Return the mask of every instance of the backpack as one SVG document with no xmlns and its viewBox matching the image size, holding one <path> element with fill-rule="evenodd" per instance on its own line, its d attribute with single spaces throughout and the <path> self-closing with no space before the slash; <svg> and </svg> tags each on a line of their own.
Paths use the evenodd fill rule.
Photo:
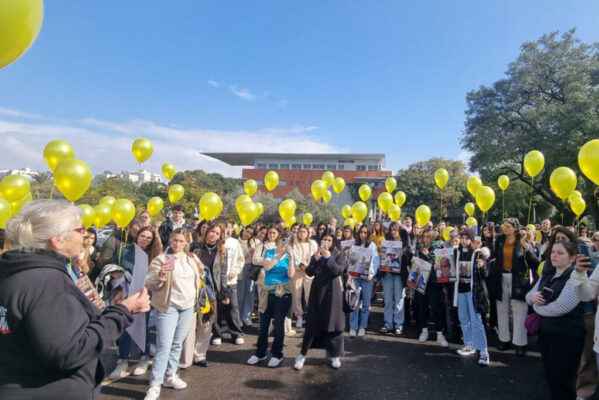
<svg viewBox="0 0 599 400">
<path fill-rule="evenodd" d="M 339 281 L 343 291 L 343 311 L 347 313 L 355 311 L 359 307 L 360 296 L 362 288 L 360 287 L 356 287 L 353 277 L 349 277 L 344 287 L 341 276 L 340 275 Z"/>
<path fill-rule="evenodd" d="M 109 305 L 110 301 L 109 301 L 116 292 L 119 289 L 123 291 L 123 298 L 127 297 L 130 283 L 131 283 L 132 277 L 130 273 L 122 267 L 115 264 L 107 264 L 102 270 L 100 274 L 96 279 L 95 284 L 96 289 L 101 298 Z M 122 277 L 118 278 L 113 278 L 112 273 L 122 273 Z"/>
</svg>

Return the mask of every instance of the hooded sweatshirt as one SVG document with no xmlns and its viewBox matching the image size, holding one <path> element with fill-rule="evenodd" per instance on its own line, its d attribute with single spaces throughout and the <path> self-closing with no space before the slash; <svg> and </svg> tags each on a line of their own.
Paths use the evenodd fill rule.
<svg viewBox="0 0 599 400">
<path fill-rule="evenodd" d="M 10 251 L 0 255 L 0 399 L 94 399 L 96 390 L 104 376 L 104 369 L 99 359 L 101 352 L 111 346 L 133 319 L 131 314 L 123 305 L 109 306 L 101 313 L 77 287 L 67 272 L 68 259 L 52 251 L 38 250 L 34 252 Z"/>
</svg>

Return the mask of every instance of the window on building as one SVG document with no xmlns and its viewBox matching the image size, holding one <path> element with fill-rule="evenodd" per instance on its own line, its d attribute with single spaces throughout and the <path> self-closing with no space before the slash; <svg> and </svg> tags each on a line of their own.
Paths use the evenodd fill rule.
<svg viewBox="0 0 599 400">
<path fill-rule="evenodd" d="M 364 165 L 357 165 L 356 168 L 356 170 L 360 171 L 364 171 L 366 170 L 366 166 Z"/>
<path fill-rule="evenodd" d="M 378 166 L 376 165 L 368 165 L 368 170 L 370 171 L 374 171 L 378 170 Z"/>
<path fill-rule="evenodd" d="M 328 166 L 327 164 L 327 169 L 330 170 L 335 170 L 337 169 L 337 165 L 329 164 Z"/>
<path fill-rule="evenodd" d="M 291 167 L 291 169 L 301 169 L 301 164 L 292 164 Z"/>
<path fill-rule="evenodd" d="M 261 169 L 266 169 L 266 163 L 257 163 L 256 166 L 256 168 Z"/>
<path fill-rule="evenodd" d="M 256 180 L 257 185 L 264 185 L 264 180 Z"/>
<path fill-rule="evenodd" d="M 296 181 L 296 186 L 299 186 L 299 181 Z"/>
<path fill-rule="evenodd" d="M 307 169 L 307 170 L 311 169 L 311 165 L 309 164 L 304 164 L 303 167 L 303 169 Z"/>
<path fill-rule="evenodd" d="M 325 167 L 324 164 L 313 164 L 312 167 L 312 169 L 318 170 L 322 170 L 326 168 Z"/>
<path fill-rule="evenodd" d="M 287 164 L 280 164 L 279 167 L 279 169 L 289 169 L 289 166 L 291 165 Z"/>
<path fill-rule="evenodd" d="M 278 164 L 274 163 L 269 163 L 268 166 L 268 168 L 273 169 L 278 169 Z"/>
<path fill-rule="evenodd" d="M 344 170 L 344 165 L 338 165 L 337 168 L 339 170 Z"/>
<path fill-rule="evenodd" d="M 281 186 L 285 186 L 287 185 L 287 181 L 280 181 L 279 184 Z"/>
</svg>

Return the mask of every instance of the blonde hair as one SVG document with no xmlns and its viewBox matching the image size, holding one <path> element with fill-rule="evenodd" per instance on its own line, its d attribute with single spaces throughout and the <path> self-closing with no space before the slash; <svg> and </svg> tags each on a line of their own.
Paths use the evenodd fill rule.
<svg viewBox="0 0 599 400">
<path fill-rule="evenodd" d="M 50 249 L 49 242 L 51 238 L 58 237 L 65 239 L 69 238 L 81 217 L 81 210 L 77 207 L 66 201 L 62 200 L 36 200 L 25 204 L 19 213 L 14 216 L 7 222 L 5 232 L 13 250 L 25 250 Z"/>
</svg>

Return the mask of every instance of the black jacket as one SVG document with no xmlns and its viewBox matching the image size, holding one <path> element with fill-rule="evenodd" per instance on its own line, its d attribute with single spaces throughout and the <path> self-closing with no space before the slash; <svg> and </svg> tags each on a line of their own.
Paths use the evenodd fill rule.
<svg viewBox="0 0 599 400">
<path fill-rule="evenodd" d="M 10 251 L 0 255 L 0 324 L 3 328 L 0 334 L 0 399 L 93 399 L 105 373 L 99 359 L 101 352 L 112 345 L 126 327 L 131 324 L 133 317 L 123 305 L 109 306 L 101 313 L 75 285 L 67 272 L 68 259 L 51 251 L 41 250 L 34 253 Z"/>
<path fill-rule="evenodd" d="M 468 261 L 473 260 L 472 271 L 472 282 L 471 289 L 474 308 L 477 313 L 486 314 L 489 310 L 489 296 L 486 281 L 488 277 L 488 265 L 486 260 L 489 256 L 489 251 L 476 250 L 474 253 L 474 258 L 472 252 L 461 252 L 461 246 L 455 250 L 456 266 L 459 266 L 458 262 L 460 259 L 464 259 Z M 477 259 L 481 258 L 485 260 L 484 265 L 479 269 L 477 265 Z M 459 286 L 459 281 L 456 286 Z"/>
</svg>

